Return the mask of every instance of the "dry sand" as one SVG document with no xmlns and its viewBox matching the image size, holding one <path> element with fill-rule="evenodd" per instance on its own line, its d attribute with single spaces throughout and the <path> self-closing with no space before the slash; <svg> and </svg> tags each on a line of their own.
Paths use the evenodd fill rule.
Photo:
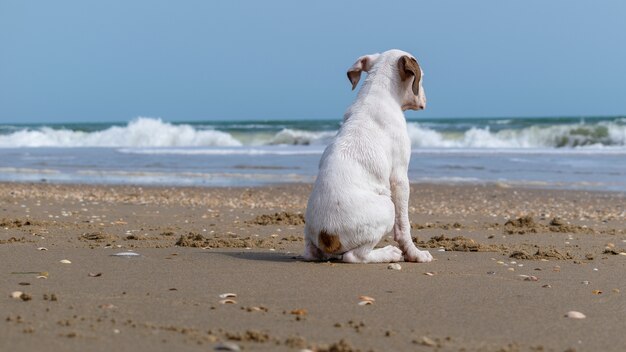
<svg viewBox="0 0 626 352">
<path fill-rule="evenodd" d="M 387 264 L 355 265 L 336 263 L 309 263 L 301 261 L 303 214 L 310 187 L 299 185 L 242 189 L 125 187 L 11 184 L 0 184 L 0 273 L 1 351 L 205 351 L 227 346 L 253 351 L 411 351 L 626 351 L 626 254 L 626 199 L 623 194 L 575 191 L 528 190 L 489 186 L 412 185 L 410 216 L 416 243 L 429 248 L 437 261 L 427 264 L 401 263 L 402 270 L 388 270 Z M 582 312 L 585 319 L 565 318 L 569 311 Z M 363 295 L 375 298 L 374 304 L 358 305 Z M 111 254 L 132 251 L 139 257 L 116 257 Z M 237 297 L 221 298 L 222 293 L 236 293 Z M 15 290 L 25 293 L 14 299 L 10 296 Z M 231 299 L 237 303 L 221 304 L 220 300 Z M 381 245 L 394 242 L 388 237 Z"/>
</svg>

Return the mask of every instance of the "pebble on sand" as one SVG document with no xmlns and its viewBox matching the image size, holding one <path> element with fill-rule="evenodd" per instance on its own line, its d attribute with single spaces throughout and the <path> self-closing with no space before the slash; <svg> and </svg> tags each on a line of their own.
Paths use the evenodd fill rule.
<svg viewBox="0 0 626 352">
<path fill-rule="evenodd" d="M 71 264 L 71 261 L 66 259 L 62 259 L 64 260 L 60 260 L 60 263 L 67 264 Z"/>
</svg>

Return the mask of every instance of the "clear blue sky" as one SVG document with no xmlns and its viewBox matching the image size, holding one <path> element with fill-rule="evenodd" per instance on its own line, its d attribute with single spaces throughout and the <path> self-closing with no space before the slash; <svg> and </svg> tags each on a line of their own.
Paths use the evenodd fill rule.
<svg viewBox="0 0 626 352">
<path fill-rule="evenodd" d="M 54 1 L 0 0 L 0 122 L 124 121 L 140 116 L 160 117 L 168 121 L 254 119 L 340 118 L 354 96 L 344 72 L 358 56 L 397 47 L 415 54 L 426 72 L 424 84 L 429 104 L 426 111 L 406 114 L 411 117 L 585 116 L 626 114 L 626 0 L 583 1 L 575 0 L 409 1 L 162 1 L 158 0 Z"/>
</svg>

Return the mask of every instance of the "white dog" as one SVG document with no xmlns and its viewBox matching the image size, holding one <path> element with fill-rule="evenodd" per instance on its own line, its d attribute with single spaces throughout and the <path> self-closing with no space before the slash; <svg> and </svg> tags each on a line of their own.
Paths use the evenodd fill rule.
<svg viewBox="0 0 626 352">
<path fill-rule="evenodd" d="M 409 184 L 407 173 L 411 150 L 411 146 L 403 111 L 408 109 L 420 110 L 425 108 L 426 100 L 422 84 L 423 73 L 416 60 L 411 54 L 398 50 L 390 50 L 383 53 L 361 56 L 347 72 L 353 91 L 359 81 L 362 71 L 369 73 L 356 99 L 344 115 L 344 121 L 339 131 L 322 155 L 319 167 L 319 174 L 308 202 L 306 214 L 304 259 L 309 260 L 326 260 L 330 258 L 341 258 L 345 263 L 374 263 L 402 261 L 429 262 L 433 259 L 429 252 L 419 250 L 412 241 L 408 216 Z M 373 249 L 391 229 L 400 248 L 393 246 Z"/>
</svg>

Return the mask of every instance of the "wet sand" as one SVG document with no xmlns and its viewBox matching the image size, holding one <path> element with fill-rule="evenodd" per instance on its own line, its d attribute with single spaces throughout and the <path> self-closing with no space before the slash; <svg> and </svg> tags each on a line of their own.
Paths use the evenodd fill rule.
<svg viewBox="0 0 626 352">
<path fill-rule="evenodd" d="M 301 261 L 303 216 L 310 185 L 249 188 L 160 188 L 0 183 L 0 294 L 0 351 L 111 351 L 209 351 L 220 347 L 254 351 L 504 351 L 623 351 L 626 345 L 626 254 L 626 219 L 626 197 L 619 193 L 520 189 L 497 186 L 412 185 L 410 218 L 416 243 L 429 249 L 437 261 L 427 264 L 401 263 L 401 271 L 388 269 L 386 264 L 351 265 L 333 262 L 309 263 Z M 566 318 L 568 311 L 582 312 L 585 319 Z M 373 304 L 359 305 L 361 295 L 374 298 Z M 122 251 L 138 253 L 136 257 L 111 256 Z M 236 293 L 237 297 L 221 298 L 222 293 Z M 394 242 L 388 237 L 380 245 Z"/>
</svg>

